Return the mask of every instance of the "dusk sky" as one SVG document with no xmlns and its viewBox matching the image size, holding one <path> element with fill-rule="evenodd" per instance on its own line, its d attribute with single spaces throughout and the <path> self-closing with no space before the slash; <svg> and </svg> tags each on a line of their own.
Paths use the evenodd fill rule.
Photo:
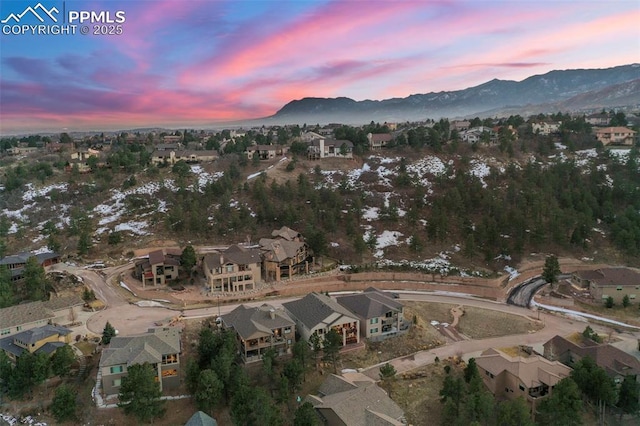
<svg viewBox="0 0 640 426">
<path fill-rule="evenodd" d="M 39 1 L 48 10 L 56 6 L 60 23 L 65 11 L 109 11 L 113 19 L 117 10 L 126 13 L 121 35 L 92 35 L 95 24 L 87 23 L 91 34 L 81 35 L 79 23 L 75 34 L 41 35 L 5 34 L 19 29 L 15 25 L 40 24 L 32 14 L 25 14 L 17 24 L 10 14 L 18 15 L 38 1 L 0 1 L 0 20 L 7 20 L 0 35 L 0 134 L 46 131 L 105 130 L 145 127 L 213 127 L 217 122 L 270 116 L 292 99 L 347 96 L 356 100 L 404 97 L 411 94 L 463 89 L 494 79 L 519 80 L 556 69 L 601 68 L 640 62 L 640 0 L 580 0 L 427 1 L 221 1 L 161 0 L 135 1 Z"/>
</svg>

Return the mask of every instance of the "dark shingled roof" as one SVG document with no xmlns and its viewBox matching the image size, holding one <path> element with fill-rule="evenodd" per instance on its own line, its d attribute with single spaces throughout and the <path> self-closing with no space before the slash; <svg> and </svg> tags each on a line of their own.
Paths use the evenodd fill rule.
<svg viewBox="0 0 640 426">
<path fill-rule="evenodd" d="M 312 329 L 326 320 L 332 314 L 337 313 L 346 316 L 355 320 L 355 315 L 326 295 L 313 292 L 296 301 L 286 302 L 282 304 L 288 312 L 304 324 L 308 329 Z"/>
<path fill-rule="evenodd" d="M 152 265 L 160 264 L 164 263 L 165 258 L 164 254 L 162 250 L 156 250 L 149 253 L 149 263 Z"/>
<path fill-rule="evenodd" d="M 212 253 L 205 255 L 203 261 L 206 269 L 215 269 L 227 264 L 245 265 L 261 263 L 260 250 L 251 248 L 242 247 L 238 245 L 233 245 L 228 248 L 218 253 Z"/>
<path fill-rule="evenodd" d="M 52 336 L 65 336 L 71 333 L 72 330 L 62 327 L 50 325 L 47 325 L 23 331 L 14 335 L 8 336 L 0 339 L 0 349 L 10 353 L 17 357 L 19 357 L 26 349 L 14 344 L 13 342 L 17 340 L 27 345 L 30 345 Z M 48 342 L 38 349 L 35 353 L 43 352 L 47 354 L 50 354 L 60 347 L 66 344 L 63 342 Z"/>
<path fill-rule="evenodd" d="M 246 307 L 245 305 L 241 305 L 229 313 L 222 316 L 222 320 L 225 326 L 233 328 L 238 334 L 244 340 L 273 335 L 272 330 L 295 325 L 294 321 L 281 309 L 277 309 L 267 304 L 263 304 L 262 306 L 254 308 Z M 273 318 L 270 316 L 273 312 Z"/>
<path fill-rule="evenodd" d="M 217 426 L 217 421 L 202 411 L 197 411 L 185 424 L 185 426 Z"/>
<path fill-rule="evenodd" d="M 351 311 L 360 317 L 367 319 L 379 317 L 390 311 L 400 312 L 404 306 L 384 293 L 374 288 L 368 288 L 364 293 L 343 296 L 336 298 L 337 302 Z"/>
<path fill-rule="evenodd" d="M 100 367 L 124 364 L 130 365 L 137 364 L 141 364 L 145 362 L 156 363 L 162 361 L 162 355 L 167 355 L 181 352 L 180 336 L 180 330 L 176 328 L 155 328 L 146 333 L 134 336 L 118 336 L 112 338 L 108 348 L 103 350 L 100 361 Z"/>
<path fill-rule="evenodd" d="M 575 274 L 582 279 L 592 281 L 600 287 L 629 286 L 636 286 L 640 285 L 640 273 L 630 268 L 622 267 L 617 267 L 613 268 L 603 268 L 592 271 L 579 271 Z"/>
<path fill-rule="evenodd" d="M 64 297 L 56 297 L 49 300 L 43 303 L 44 307 L 53 311 L 56 311 L 69 308 L 79 306 L 83 306 L 84 302 L 80 296 L 76 295 Z"/>
</svg>

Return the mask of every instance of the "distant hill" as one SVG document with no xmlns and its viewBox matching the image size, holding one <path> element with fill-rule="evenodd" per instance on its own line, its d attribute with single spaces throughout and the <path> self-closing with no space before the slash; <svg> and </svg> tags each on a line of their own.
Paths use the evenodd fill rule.
<svg viewBox="0 0 640 426">
<path fill-rule="evenodd" d="M 376 101 L 371 100 L 359 101 L 344 97 L 334 98 L 306 98 L 289 102 L 267 121 L 275 123 L 326 123 L 330 122 L 355 123 L 374 121 L 383 122 L 410 121 L 444 117 L 461 117 L 473 115 L 484 115 L 502 110 L 517 111 L 550 109 L 546 112 L 556 112 L 559 108 L 574 110 L 589 108 L 595 109 L 603 107 L 636 105 L 640 103 L 640 63 L 604 69 L 555 70 L 542 75 L 536 75 L 519 82 L 495 79 L 475 87 L 454 91 L 411 95 L 405 98 L 395 98 Z"/>
</svg>

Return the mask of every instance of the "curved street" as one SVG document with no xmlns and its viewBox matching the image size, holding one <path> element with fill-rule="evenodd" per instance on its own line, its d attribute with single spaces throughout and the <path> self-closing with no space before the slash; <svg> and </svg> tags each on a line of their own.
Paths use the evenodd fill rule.
<svg viewBox="0 0 640 426">
<path fill-rule="evenodd" d="M 523 316 L 533 320 L 543 321 L 544 326 L 541 330 L 531 333 L 483 339 L 458 341 L 436 348 L 397 358 L 389 361 L 400 373 L 433 363 L 436 357 L 443 359 L 453 356 L 467 358 L 477 356 L 483 351 L 491 347 L 507 347 L 520 345 L 535 346 L 540 345 L 556 335 L 565 335 L 583 331 L 587 324 L 587 320 L 573 317 L 534 310 L 528 308 L 534 295 L 545 283 L 537 276 L 517 286 L 511 291 L 507 304 L 466 295 L 455 296 L 451 294 L 423 293 L 416 291 L 397 291 L 400 300 L 430 302 L 469 306 Z M 120 335 L 131 335 L 144 332 L 158 322 L 166 323 L 172 319 L 181 316 L 186 319 L 213 317 L 227 313 L 236 308 L 240 304 L 227 304 L 183 311 L 164 307 L 142 307 L 128 302 L 123 294 L 124 290 L 117 286 L 120 274 L 130 269 L 132 265 L 125 265 L 105 269 L 99 272 L 61 264 L 54 269 L 67 271 L 81 277 L 84 281 L 107 306 L 104 310 L 96 312 L 89 317 L 86 324 L 87 330 L 99 336 L 108 320 L 118 330 Z M 607 335 L 611 333 L 620 340 L 620 347 L 637 347 L 637 339 L 640 332 L 633 333 L 625 331 L 620 332 L 608 327 L 594 324 L 590 325 L 599 333 Z M 297 299 L 298 296 L 289 298 L 271 298 L 243 304 L 250 306 L 258 306 L 267 303 L 280 308 L 284 302 Z M 379 364 L 367 368 L 363 371 L 373 378 L 378 379 Z"/>
</svg>

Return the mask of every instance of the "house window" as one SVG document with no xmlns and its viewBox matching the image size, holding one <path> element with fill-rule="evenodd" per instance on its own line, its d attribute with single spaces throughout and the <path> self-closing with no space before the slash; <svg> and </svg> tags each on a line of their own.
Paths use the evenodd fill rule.
<svg viewBox="0 0 640 426">
<path fill-rule="evenodd" d="M 603 294 L 602 297 L 602 299 L 607 299 L 609 296 L 605 294 Z"/>
<path fill-rule="evenodd" d="M 16 332 L 17 330 L 18 332 L 22 330 L 22 326 L 17 326 L 16 328 Z"/>
<path fill-rule="evenodd" d="M 291 345 L 292 344 L 292 340 L 291 339 L 287 339 L 287 345 Z"/>
<path fill-rule="evenodd" d="M 226 272 L 233 272 L 234 268 L 234 266 L 232 265 L 226 265 Z"/>
<path fill-rule="evenodd" d="M 118 387 L 121 386 L 121 379 L 114 379 L 113 381 L 113 385 L 114 387 Z"/>
<path fill-rule="evenodd" d="M 378 332 L 378 328 L 373 328 L 370 330 L 371 334 L 379 333 Z"/>
<path fill-rule="evenodd" d="M 121 365 L 117 366 L 114 366 L 110 367 L 110 372 L 111 374 L 115 374 L 122 373 L 123 371 L 123 366 Z"/>
<path fill-rule="evenodd" d="M 617 286 L 616 290 L 618 291 L 622 291 L 622 286 Z"/>
<path fill-rule="evenodd" d="M 370 320 L 370 324 L 377 324 L 379 320 L 379 318 L 373 318 Z"/>
<path fill-rule="evenodd" d="M 519 387 L 519 388 L 521 391 L 525 391 L 525 389 L 524 385 L 520 384 Z"/>
<path fill-rule="evenodd" d="M 177 369 L 172 369 L 168 370 L 163 370 L 162 372 L 162 376 L 163 378 L 168 377 L 173 377 L 178 375 L 177 373 Z"/>
<path fill-rule="evenodd" d="M 178 358 L 177 354 L 170 354 L 168 355 L 163 355 L 162 358 L 162 364 L 171 364 L 176 363 L 178 362 Z"/>
<path fill-rule="evenodd" d="M 6 335 L 10 334 L 10 329 L 3 329 L 0 333 L 0 335 Z"/>
<path fill-rule="evenodd" d="M 291 333 L 291 327 L 285 327 L 284 332 L 285 334 L 290 333 Z"/>
<path fill-rule="evenodd" d="M 635 299 L 636 298 L 636 294 L 632 294 L 628 297 L 630 297 L 630 299 Z"/>
</svg>

